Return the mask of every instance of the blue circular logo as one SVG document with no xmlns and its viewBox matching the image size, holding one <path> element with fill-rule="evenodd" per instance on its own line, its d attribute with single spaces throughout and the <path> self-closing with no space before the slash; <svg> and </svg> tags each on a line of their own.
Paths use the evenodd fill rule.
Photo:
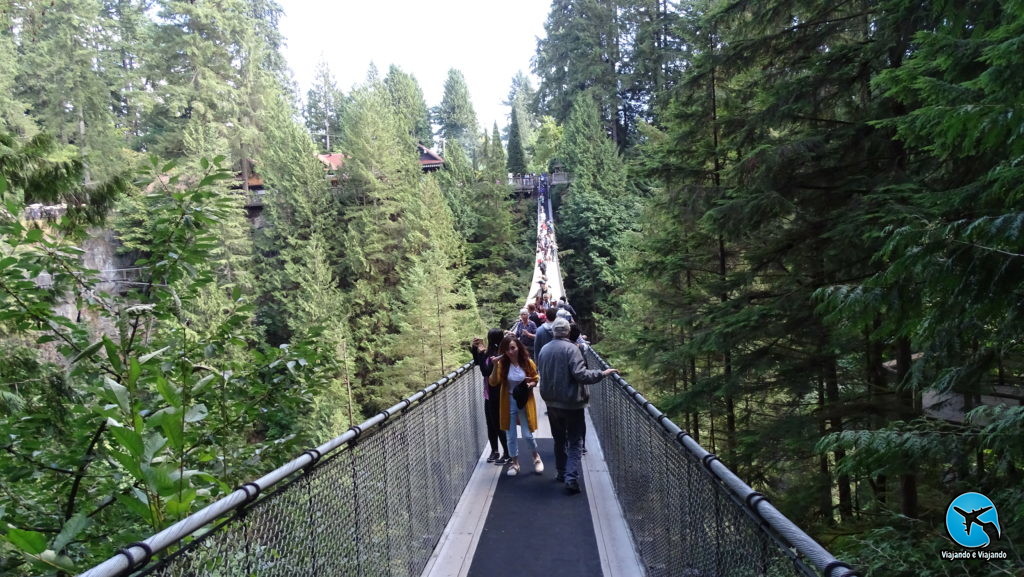
<svg viewBox="0 0 1024 577">
<path fill-rule="evenodd" d="M 1001 529 L 999 523 L 997 510 L 993 502 L 987 496 L 974 492 L 968 492 L 960 495 L 951 502 L 946 513 L 946 528 L 949 535 L 960 546 L 973 549 L 987 547 L 1001 536 Z"/>
</svg>

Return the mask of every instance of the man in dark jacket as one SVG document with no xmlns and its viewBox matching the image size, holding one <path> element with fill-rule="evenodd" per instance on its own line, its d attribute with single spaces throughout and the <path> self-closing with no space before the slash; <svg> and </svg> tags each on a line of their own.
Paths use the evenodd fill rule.
<svg viewBox="0 0 1024 577">
<path fill-rule="evenodd" d="M 589 392 L 585 386 L 600 381 L 603 377 L 619 371 L 611 368 L 602 371 L 587 369 L 580 349 L 569 340 L 570 325 L 564 318 L 558 318 L 552 324 L 553 339 L 539 350 L 537 363 L 540 379 L 540 393 L 547 405 L 548 415 L 554 441 L 557 480 L 565 482 L 565 487 L 570 494 L 580 493 L 579 479 L 585 420 L 584 410 L 589 399 Z"/>
<path fill-rule="evenodd" d="M 533 354 L 534 360 L 538 359 L 541 351 L 546 344 L 553 340 L 554 336 L 552 332 L 552 324 L 557 318 L 557 308 L 549 307 L 545 312 L 546 318 L 545 322 L 536 329 L 535 336 Z"/>
</svg>

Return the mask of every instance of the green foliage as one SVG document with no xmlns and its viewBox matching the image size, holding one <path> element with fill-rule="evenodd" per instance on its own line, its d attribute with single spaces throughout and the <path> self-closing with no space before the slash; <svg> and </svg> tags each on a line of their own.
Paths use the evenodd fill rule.
<svg viewBox="0 0 1024 577">
<path fill-rule="evenodd" d="M 317 66 L 314 83 L 307 93 L 304 115 L 306 127 L 310 134 L 315 135 L 320 151 L 325 152 L 332 152 L 334 148 L 331 141 L 336 142 L 340 132 L 340 125 L 344 104 L 344 96 L 337 86 L 326 61 L 320 60 Z"/>
<path fill-rule="evenodd" d="M 620 61 L 619 94 L 647 94 L 650 87 L 682 73 L 672 92 L 653 94 L 655 126 L 640 128 L 644 144 L 627 154 L 637 174 L 653 185 L 640 219 L 641 233 L 626 235 L 613 273 L 631 281 L 613 295 L 624 316 L 606 325 L 606 345 L 638 374 L 631 381 L 649 389 L 706 446 L 726 445 L 731 466 L 765 490 L 782 492 L 778 500 L 798 522 L 831 540 L 830 550 L 876 574 L 984 574 L 986 568 L 942 562 L 935 551 L 949 546 L 940 529 L 946 503 L 959 492 L 974 489 L 1001 496 L 1009 519 L 1021 515 L 1007 492 L 1020 483 L 1020 420 L 1016 407 L 977 407 L 991 393 L 1019 395 L 1020 339 L 1019 216 L 1019 73 L 1020 3 L 974 4 L 779 2 L 741 2 L 714 5 L 706 15 L 697 7 L 622 2 L 617 17 L 629 40 L 622 50 L 650 56 Z M 969 411 L 965 422 L 943 422 L 929 405 L 937 399 L 963 400 Z M 658 55 L 657 29 L 683 40 L 670 62 Z M 549 105 L 557 102 L 550 90 L 571 72 L 565 67 L 543 78 Z M 564 27 L 558 40 L 567 50 L 584 31 Z M 570 19 L 585 6 L 555 6 L 551 18 Z M 635 96 L 625 96 L 622 112 L 628 126 Z M 567 122 L 564 148 L 582 148 L 570 130 Z M 569 215 L 572 190 L 559 211 L 565 221 Z M 567 221 L 558 233 L 565 249 Z M 569 149 L 567 164 L 580 163 Z"/>
<path fill-rule="evenodd" d="M 551 171 L 553 162 L 557 159 L 557 152 L 561 146 L 561 142 L 563 129 L 551 116 L 545 116 L 541 120 L 536 139 L 531 151 L 530 172 L 543 173 Z"/>
<path fill-rule="evenodd" d="M 383 81 L 388 91 L 392 108 L 401 115 L 404 129 L 414 141 L 421 143 L 429 148 L 432 144 L 433 138 L 429 111 L 426 105 L 422 91 L 415 78 L 392 65 Z"/>
<path fill-rule="evenodd" d="M 132 223 L 147 249 L 137 263 L 138 279 L 115 293 L 104 292 L 99 274 L 82 266 L 71 236 L 28 227 L 8 217 L 1 222 L 5 256 L 0 262 L 1 324 L 16 340 L 3 343 L 16 362 L 6 368 L 3 380 L 7 410 L 0 415 L 5 432 L 4 491 L 21 497 L 3 509 L 7 543 L 14 555 L 3 564 L 76 570 L 109 555 L 108 541 L 129 542 L 141 533 L 159 530 L 223 494 L 231 486 L 295 450 L 289 443 L 262 445 L 263 434 L 309 443 L 295 425 L 267 422 L 260 408 L 274 404 L 282 414 L 299 414 L 319 385 L 305 380 L 298 368 L 316 358 L 297 356 L 288 350 L 253 347 L 249 298 L 242 296 L 243 285 L 224 271 L 231 260 L 218 252 L 225 219 L 238 211 L 233 198 L 218 191 L 215 184 L 231 177 L 216 161 L 199 163 L 205 171 L 188 187 L 172 165 L 150 162 L 145 191 L 134 201 L 149 218 Z M 84 323 L 62 315 L 54 305 L 69 298 Z M 203 310 L 214 294 L 221 308 Z M 10 203 L 8 213 L 16 213 L 21 205 Z M 45 273 L 48 284 L 34 281 Z"/>
<path fill-rule="evenodd" d="M 635 200 L 627 185 L 625 166 L 619 157 L 615 144 L 603 136 L 596 106 L 589 97 L 579 98 L 566 125 L 559 156 L 574 177 L 558 209 L 559 222 L 558 239 L 566 291 L 583 319 L 583 330 L 593 338 L 598 338 L 590 319 L 605 312 L 603 302 L 618 283 L 614 270 L 615 256 L 623 233 L 631 228 L 636 211 Z"/>
<path fill-rule="evenodd" d="M 433 122 L 439 126 L 439 135 L 446 141 L 458 141 L 464 148 L 468 156 L 474 160 L 474 167 L 477 157 L 477 144 L 476 140 L 479 129 L 477 119 L 463 74 L 455 69 L 450 69 L 444 86 L 444 91 L 441 103 L 433 112 Z"/>
<path fill-rule="evenodd" d="M 523 174 L 527 172 L 527 164 L 523 145 L 521 125 L 517 106 L 513 105 L 511 115 L 509 128 L 508 147 L 507 171 L 514 174 Z"/>
</svg>

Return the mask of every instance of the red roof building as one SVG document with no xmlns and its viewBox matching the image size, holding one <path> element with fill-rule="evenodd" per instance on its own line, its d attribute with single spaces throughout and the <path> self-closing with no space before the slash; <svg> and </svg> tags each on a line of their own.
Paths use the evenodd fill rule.
<svg viewBox="0 0 1024 577">
<path fill-rule="evenodd" d="M 423 172 L 430 172 L 438 170 L 444 166 L 444 159 L 439 155 L 428 148 L 421 143 L 417 144 L 420 155 L 419 159 Z"/>
</svg>

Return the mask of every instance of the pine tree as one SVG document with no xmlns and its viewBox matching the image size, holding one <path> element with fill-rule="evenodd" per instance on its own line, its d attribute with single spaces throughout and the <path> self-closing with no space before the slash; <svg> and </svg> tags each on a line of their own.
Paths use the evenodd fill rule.
<svg viewBox="0 0 1024 577">
<path fill-rule="evenodd" d="M 539 173 L 548 172 L 552 169 L 552 163 L 557 160 L 558 151 L 561 146 L 563 127 L 556 122 L 554 118 L 545 115 L 541 120 L 534 146 L 531 152 L 530 171 Z"/>
<path fill-rule="evenodd" d="M 124 157 L 121 148 L 123 143 L 117 134 L 109 100 L 112 81 L 109 65 L 112 58 L 106 36 L 111 30 L 99 0 L 68 3 L 58 10 L 53 8 L 51 3 L 27 2 L 17 6 L 15 14 L 24 25 L 19 28 L 20 71 L 16 77 L 16 97 L 29 105 L 28 112 L 42 128 L 62 144 L 75 146 L 82 157 L 85 181 L 98 180 L 111 176 L 119 169 Z"/>
<path fill-rule="evenodd" d="M 567 121 L 575 101 L 585 92 L 590 92 L 597 103 L 602 123 L 619 147 L 625 147 L 629 127 L 624 126 L 620 117 L 622 105 L 619 95 L 619 79 L 615 70 L 621 59 L 617 14 L 620 2 L 606 2 L 595 0 L 555 0 L 545 24 L 546 37 L 539 41 L 533 70 L 542 80 L 538 93 L 541 111 L 563 122 Z"/>
<path fill-rule="evenodd" d="M 519 120 L 518 125 L 520 133 L 520 141 L 525 151 L 531 151 L 537 138 L 537 131 L 540 127 L 540 121 L 538 113 L 537 93 L 527 76 L 520 70 L 513 78 L 510 89 L 508 98 L 504 103 L 517 114 Z M 511 124 L 506 129 L 506 137 L 510 137 Z"/>
<path fill-rule="evenodd" d="M 183 153 L 182 140 L 185 127 L 191 119 L 218 127 L 223 137 L 230 140 L 230 128 L 237 125 L 242 98 L 239 92 L 242 80 L 238 65 L 243 57 L 242 39 L 251 34 L 254 23 L 248 16 L 246 0 L 217 0 L 197 4 L 178 0 L 155 0 L 154 8 L 158 9 L 156 29 L 154 35 L 153 68 L 163 81 L 157 86 L 157 100 L 160 104 L 153 108 L 147 121 L 155 128 L 144 141 L 149 149 L 165 156 L 177 157 Z"/>
<path fill-rule="evenodd" d="M 513 174 L 523 174 L 527 172 L 527 164 L 521 134 L 518 110 L 518 106 L 513 105 L 511 115 L 509 131 L 507 171 Z"/>
<path fill-rule="evenodd" d="M 271 343 L 278 344 L 292 340 L 292 326 L 286 318 L 292 300 L 302 300 L 296 294 L 301 288 L 293 277 L 282 272 L 293 263 L 299 263 L 308 258 L 306 245 L 316 236 L 324 242 L 332 262 L 341 257 L 342 235 L 335 224 L 340 208 L 328 193 L 323 166 L 316 157 L 317 150 L 308 133 L 294 122 L 293 110 L 282 95 L 271 101 L 265 111 L 267 128 L 267 144 L 255 159 L 268 187 L 275 191 L 265 196 L 264 225 L 256 230 L 256 245 L 263 257 L 258 269 L 259 283 L 262 289 L 259 301 L 260 317 Z"/>
<path fill-rule="evenodd" d="M 604 301 L 617 283 L 614 274 L 615 255 L 621 235 L 631 227 L 635 211 L 634 198 L 627 186 L 625 166 L 619 157 L 615 144 L 604 136 L 595 102 L 585 95 L 578 99 L 566 124 L 560 156 L 574 177 L 557 211 L 559 248 L 565 281 L 565 290 L 582 318 L 581 329 L 593 338 L 599 338 L 593 318 L 603 313 Z"/>
<path fill-rule="evenodd" d="M 340 119 L 343 114 L 342 110 L 345 97 L 337 87 L 326 60 L 321 59 L 317 66 L 313 85 L 307 93 L 304 115 L 307 129 L 315 138 L 322 152 L 333 152 L 332 137 L 336 143 L 340 130 Z"/>
<path fill-rule="evenodd" d="M 451 140 L 458 141 L 464 148 L 466 153 L 476 166 L 478 158 L 477 143 L 477 136 L 479 132 L 477 117 L 470 98 L 463 74 L 455 69 L 450 69 L 444 87 L 444 91 L 441 103 L 434 111 L 434 123 L 440 127 L 438 133 L 445 142 Z"/>
<path fill-rule="evenodd" d="M 111 29 L 106 39 L 109 62 L 105 67 L 109 67 L 112 105 L 119 135 L 123 135 L 123 141 L 128 148 L 137 148 L 147 129 L 142 123 L 154 103 L 152 91 L 148 89 L 147 81 L 152 72 L 149 67 L 150 51 L 154 49 L 148 38 L 155 25 L 146 13 L 148 0 L 103 0 L 107 24 Z"/>
<path fill-rule="evenodd" d="M 383 79 L 391 100 L 391 106 L 403 116 L 403 122 L 405 129 L 413 140 L 430 148 L 433 143 L 432 128 L 430 122 L 430 114 L 425 102 L 422 90 L 413 76 L 392 65 L 389 69 L 388 75 Z"/>
<path fill-rule="evenodd" d="M 18 69 L 18 59 L 17 48 L 13 31 L 13 12 L 3 10 L 0 14 L 0 124 L 0 131 L 7 132 L 17 135 L 30 137 L 35 135 L 36 126 L 24 115 L 24 111 L 28 108 L 27 104 L 19 98 L 15 91 Z"/>
<path fill-rule="evenodd" d="M 347 199 L 343 217 L 346 225 L 344 267 L 341 277 L 351 314 L 353 364 L 360 386 L 357 395 L 362 406 L 372 413 L 394 400 L 395 384 L 388 384 L 382 374 L 384 367 L 396 361 L 391 355 L 397 334 L 396 315 L 401 309 L 398 292 L 413 265 L 413 256 L 429 248 L 422 233 L 422 224 L 413 220 L 417 214 L 419 170 L 416 154 L 382 84 L 371 81 L 354 91 L 343 124 L 342 147 L 350 157 L 345 162 L 343 191 Z"/>
<path fill-rule="evenodd" d="M 487 163 L 486 171 L 488 175 L 488 180 L 498 183 L 503 183 L 506 179 L 506 175 L 507 159 L 505 149 L 502 142 L 496 121 L 493 125 L 490 140 L 490 145 L 487 157 Z"/>
</svg>

